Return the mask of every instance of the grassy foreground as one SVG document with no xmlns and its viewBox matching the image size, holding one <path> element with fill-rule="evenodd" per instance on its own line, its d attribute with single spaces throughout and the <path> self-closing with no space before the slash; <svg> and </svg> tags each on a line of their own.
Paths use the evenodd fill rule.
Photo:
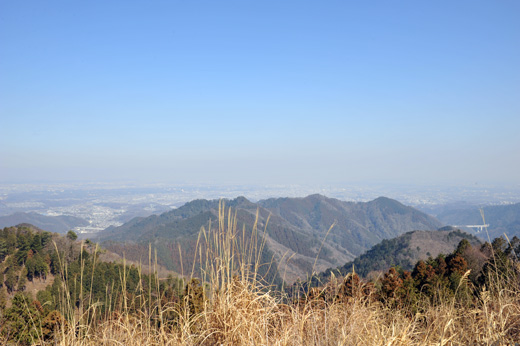
<svg viewBox="0 0 520 346">
<path fill-rule="evenodd" d="M 182 298 L 172 300 L 158 292 L 145 297 L 121 291 L 119 308 L 101 313 L 100 304 L 95 303 L 85 306 L 76 306 L 64 293 L 59 312 L 49 321 L 29 323 L 27 327 L 37 331 L 31 342 L 41 345 L 282 345 L 517 345 L 520 341 L 520 299 L 519 282 L 515 270 L 506 278 L 491 271 L 488 281 L 468 298 L 468 281 L 469 271 L 460 277 L 453 295 L 439 289 L 433 299 L 421 296 L 413 300 L 382 299 L 372 285 L 353 280 L 353 275 L 344 278 L 333 278 L 320 288 L 314 288 L 298 296 L 289 297 L 272 288 L 258 273 L 263 264 L 259 262 L 260 254 L 266 240 L 256 228 L 252 230 L 238 229 L 235 216 L 222 206 L 218 224 L 201 230 L 199 253 L 195 254 L 204 265 L 200 273 L 191 272 L 194 279 L 187 283 Z M 121 273 L 121 281 L 125 281 L 125 273 Z M 6 339 L 5 344 L 17 344 Z"/>
</svg>

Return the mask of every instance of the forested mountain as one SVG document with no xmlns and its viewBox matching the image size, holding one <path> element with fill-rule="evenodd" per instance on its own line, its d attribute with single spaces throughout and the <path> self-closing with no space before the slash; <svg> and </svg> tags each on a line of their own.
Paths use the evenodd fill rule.
<svg viewBox="0 0 520 346">
<path fill-rule="evenodd" d="M 299 277 L 304 278 L 312 272 L 339 266 L 351 260 L 382 240 L 395 237 L 406 232 L 417 230 L 434 230 L 442 226 L 436 219 L 394 200 L 382 197 L 370 202 L 364 203 L 345 202 L 319 195 L 312 195 L 304 198 L 285 198 L 271 199 L 253 203 L 242 197 L 224 201 L 225 206 L 236 212 L 238 228 L 251 232 L 258 211 L 258 227 L 260 231 L 265 230 L 266 244 L 263 255 L 264 260 L 274 260 L 272 268 L 277 269 L 278 275 L 290 282 Z M 135 260 L 148 258 L 150 242 L 157 251 L 159 263 L 179 273 L 183 268 L 192 268 L 200 227 L 207 227 L 211 221 L 215 228 L 218 217 L 219 200 L 194 200 L 177 209 L 165 213 L 144 218 L 136 218 L 121 226 L 108 228 L 99 235 L 99 239 L 110 250 Z"/>
<path fill-rule="evenodd" d="M 398 266 L 404 270 L 412 270 L 414 265 L 420 260 L 425 260 L 431 257 L 434 258 L 441 254 L 448 254 L 454 251 L 461 240 L 466 239 L 472 246 L 478 246 L 482 244 L 480 240 L 475 236 L 457 229 L 450 227 L 444 227 L 436 231 L 412 231 L 391 239 L 386 239 L 376 245 L 353 261 L 349 262 L 342 266 L 335 269 L 331 269 L 320 275 L 323 278 L 327 278 L 331 270 L 337 275 L 345 275 L 353 270 L 363 278 L 372 273 L 386 271 L 391 267 Z"/>
<path fill-rule="evenodd" d="M 50 232 L 64 233 L 78 226 L 88 226 L 88 221 L 78 217 L 62 215 L 58 216 L 47 216 L 34 212 L 17 212 L 7 216 L 0 217 L 0 228 L 15 226 L 19 224 L 27 223 Z"/>
<path fill-rule="evenodd" d="M 511 239 L 515 236 L 520 236 L 520 203 L 515 204 L 488 206 L 482 208 L 484 213 L 486 224 L 489 224 L 488 232 L 491 239 L 502 236 L 504 233 Z M 456 225 L 469 225 L 482 224 L 483 220 L 478 207 L 469 207 L 465 206 L 460 208 L 453 207 L 442 210 L 435 216 L 445 224 Z M 487 241 L 487 234 L 481 233 L 477 235 Z"/>
</svg>

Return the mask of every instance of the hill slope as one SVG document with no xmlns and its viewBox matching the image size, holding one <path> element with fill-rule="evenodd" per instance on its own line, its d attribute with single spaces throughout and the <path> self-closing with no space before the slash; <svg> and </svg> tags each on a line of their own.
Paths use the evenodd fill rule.
<svg viewBox="0 0 520 346">
<path fill-rule="evenodd" d="M 95 258 L 95 268 L 103 267 L 113 270 L 117 267 L 121 267 L 123 262 L 127 267 L 137 268 L 139 264 L 124 260 L 118 255 L 105 250 L 99 251 L 96 245 L 89 241 L 81 242 L 68 235 L 64 236 L 42 230 L 30 224 L 26 223 L 0 229 L 0 318 L 2 314 L 2 310 L 6 305 L 7 301 L 13 297 L 17 292 L 26 292 L 36 298 L 37 293 L 52 286 L 56 275 L 62 275 L 65 267 L 71 273 L 75 264 L 77 269 L 81 269 L 81 263 Z M 177 276 L 177 274 L 159 266 L 153 268 L 143 265 L 140 272 L 146 275 L 153 271 L 163 278 L 169 275 Z M 105 287 L 100 280 L 107 280 L 107 276 L 96 278 L 100 295 L 105 293 Z M 116 281 L 120 280 L 119 273 L 116 274 Z"/>
<path fill-rule="evenodd" d="M 436 229 L 441 225 L 434 218 L 396 201 L 382 197 L 368 203 L 358 203 L 346 202 L 318 195 L 313 195 L 303 198 L 285 198 L 271 199 L 253 203 L 242 197 L 225 201 L 225 205 L 236 210 L 238 227 L 251 231 L 258 210 L 258 228 L 266 231 L 266 252 L 263 259 L 273 258 L 280 274 L 286 281 L 292 281 L 299 277 L 304 277 L 312 272 L 340 265 L 353 259 L 381 240 L 395 237 L 406 232 L 419 229 L 427 230 Z M 147 258 L 149 242 L 157 249 L 159 262 L 173 270 L 180 271 L 181 267 L 191 268 L 197 244 L 197 238 L 201 227 L 207 227 L 210 221 L 215 224 L 218 217 L 218 209 L 219 201 L 195 200 L 177 209 L 165 213 L 144 218 L 136 218 L 121 226 L 109 228 L 99 235 L 99 241 L 105 241 L 106 248 L 135 260 Z M 330 226 L 336 224 L 329 232 Z"/>
<path fill-rule="evenodd" d="M 391 266 L 399 266 L 405 270 L 412 270 L 414 265 L 420 260 L 425 260 L 430 257 L 435 257 L 441 254 L 448 254 L 454 251 L 461 240 L 466 238 L 473 246 L 482 244 L 478 238 L 470 234 L 451 227 L 445 227 L 437 231 L 415 231 L 409 232 L 392 239 L 384 240 L 351 262 L 349 262 L 335 270 L 343 275 L 349 272 L 354 268 L 355 272 L 364 278 L 372 272 L 379 272 L 388 270 Z M 326 273 L 320 277 L 327 277 L 330 275 Z"/>
</svg>

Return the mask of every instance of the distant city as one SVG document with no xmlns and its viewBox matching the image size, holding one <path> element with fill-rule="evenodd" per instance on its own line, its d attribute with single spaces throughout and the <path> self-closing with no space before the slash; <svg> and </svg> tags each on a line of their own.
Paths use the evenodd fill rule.
<svg viewBox="0 0 520 346">
<path fill-rule="evenodd" d="M 427 212 L 433 207 L 457 203 L 462 203 L 475 206 L 510 204 L 520 202 L 520 186 L 507 187 L 474 185 L 457 187 L 398 185 L 357 185 L 313 186 L 291 185 L 229 185 L 225 186 L 205 185 L 177 185 L 157 184 L 141 185 L 129 183 L 65 183 L 61 184 L 0 184 L 0 217 L 20 212 L 34 212 L 48 216 L 73 216 L 86 220 L 89 225 L 76 227 L 77 233 L 91 233 L 100 231 L 110 226 L 118 226 L 137 216 L 143 217 L 164 212 L 195 199 L 209 199 L 232 198 L 243 196 L 253 201 L 275 197 L 302 197 L 317 193 L 345 201 L 364 202 L 383 196 L 389 197 Z"/>
</svg>

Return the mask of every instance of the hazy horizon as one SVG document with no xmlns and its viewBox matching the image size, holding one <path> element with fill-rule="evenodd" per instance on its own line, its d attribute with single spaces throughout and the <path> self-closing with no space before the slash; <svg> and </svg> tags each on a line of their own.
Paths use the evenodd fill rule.
<svg viewBox="0 0 520 346">
<path fill-rule="evenodd" d="M 208 2 L 161 1 L 149 3 L 115 1 L 109 2 L 26 1 L 0 3 L 0 183 L 15 183 L 75 181 L 131 181 L 143 183 L 228 184 L 341 184 L 347 182 L 426 185 L 493 184 L 517 186 L 520 182 L 520 135 L 520 70 L 517 65 L 520 60 L 520 3 L 513 1 L 494 2 L 490 1 L 370 3 L 287 1 L 238 2 L 234 1 Z"/>
</svg>

